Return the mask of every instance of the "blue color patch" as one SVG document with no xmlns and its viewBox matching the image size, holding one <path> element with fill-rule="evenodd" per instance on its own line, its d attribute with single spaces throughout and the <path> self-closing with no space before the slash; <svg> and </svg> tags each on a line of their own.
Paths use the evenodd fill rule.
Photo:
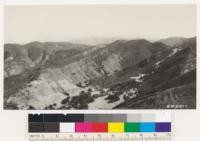
<svg viewBox="0 0 200 141">
<path fill-rule="evenodd" d="M 155 131 L 156 124 L 153 122 L 142 122 L 144 123 L 140 123 L 140 132 L 155 132 L 156 130 Z"/>
</svg>

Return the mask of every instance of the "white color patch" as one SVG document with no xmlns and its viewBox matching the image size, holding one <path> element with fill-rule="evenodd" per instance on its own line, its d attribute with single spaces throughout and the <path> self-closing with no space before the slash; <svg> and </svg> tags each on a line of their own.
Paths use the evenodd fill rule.
<svg viewBox="0 0 200 141">
<path fill-rule="evenodd" d="M 71 133 L 75 132 L 75 123 L 60 123 L 60 132 L 71 132 Z"/>
</svg>

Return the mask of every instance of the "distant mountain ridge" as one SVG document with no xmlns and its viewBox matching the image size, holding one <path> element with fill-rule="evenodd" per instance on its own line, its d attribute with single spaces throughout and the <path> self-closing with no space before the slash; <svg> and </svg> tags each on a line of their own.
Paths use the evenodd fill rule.
<svg viewBox="0 0 200 141">
<path fill-rule="evenodd" d="M 168 37 L 170 38 L 166 38 L 158 40 L 158 42 L 161 42 L 167 45 L 172 47 L 181 45 L 182 44 L 187 40 L 191 39 L 190 38 L 180 37 Z M 195 38 L 194 36 L 193 38 Z"/>
<path fill-rule="evenodd" d="M 77 44 L 77 43 L 79 44 L 83 44 L 91 46 L 106 44 L 109 44 L 117 40 L 122 40 L 122 38 L 118 37 L 111 37 L 107 38 L 99 37 L 90 37 L 86 38 L 83 38 L 70 40 L 69 42 Z"/>
</svg>

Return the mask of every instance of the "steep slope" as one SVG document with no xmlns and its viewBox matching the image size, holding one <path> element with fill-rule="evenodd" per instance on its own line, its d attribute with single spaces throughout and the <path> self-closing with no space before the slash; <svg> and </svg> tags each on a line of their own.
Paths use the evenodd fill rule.
<svg viewBox="0 0 200 141">
<path fill-rule="evenodd" d="M 75 44 L 64 42 L 43 42 L 45 43 L 39 42 L 32 42 L 24 45 L 14 44 L 5 44 L 4 49 L 4 77 L 6 77 L 19 74 L 28 69 L 35 67 L 39 65 L 43 65 L 49 60 L 52 55 L 53 54 L 60 55 L 54 52 L 70 51 L 72 50 L 77 53 L 88 48 L 89 47 L 85 45 Z M 65 59 L 67 59 L 68 56 L 67 55 Z"/>
<path fill-rule="evenodd" d="M 145 40 L 135 40 L 131 41 L 117 41 L 110 44 L 102 48 L 94 48 L 86 50 L 77 54 L 74 54 L 68 51 L 64 52 L 56 52 L 54 56 L 58 56 L 57 60 L 55 57 L 49 60 L 50 63 L 45 67 L 51 69 L 51 71 L 60 71 L 66 75 L 72 82 L 77 83 L 86 81 L 91 80 L 97 78 L 106 77 L 111 75 L 117 71 L 121 70 L 126 67 L 128 66 L 132 66 L 136 64 L 145 58 L 151 55 L 152 53 L 150 47 L 151 43 Z M 69 54 L 73 57 L 67 59 L 63 57 L 63 59 L 61 54 L 65 55 Z M 57 55 L 57 53 L 60 53 L 60 55 Z"/>
<path fill-rule="evenodd" d="M 15 75 L 22 73 L 25 69 L 30 67 L 32 66 L 32 62 L 30 58 L 28 56 L 27 50 L 22 47 L 20 46 L 22 45 L 12 44 L 6 44 L 4 48 L 4 76 L 5 78 L 10 76 Z"/>
<path fill-rule="evenodd" d="M 186 44 L 178 46 L 177 48 L 173 48 L 171 53 L 165 58 L 156 62 L 152 61 L 147 64 L 142 66 L 145 69 L 143 70 L 146 75 L 142 78 L 143 80 L 140 87 L 137 87 L 138 91 L 138 96 L 122 103 L 114 108 L 120 108 L 143 109 L 150 108 L 148 109 L 161 108 L 196 108 L 196 56 L 193 52 L 193 49 L 197 47 L 194 39 L 190 39 L 190 43 L 186 48 Z M 131 82 L 128 83 L 131 85 Z"/>
</svg>

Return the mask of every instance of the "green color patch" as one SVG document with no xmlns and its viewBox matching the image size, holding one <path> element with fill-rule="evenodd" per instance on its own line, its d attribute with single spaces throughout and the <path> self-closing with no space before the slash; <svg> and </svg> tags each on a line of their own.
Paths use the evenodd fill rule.
<svg viewBox="0 0 200 141">
<path fill-rule="evenodd" d="M 130 123 L 126 123 L 124 124 L 125 128 L 125 132 L 140 132 L 140 123 L 138 123 L 128 122 Z"/>
</svg>

